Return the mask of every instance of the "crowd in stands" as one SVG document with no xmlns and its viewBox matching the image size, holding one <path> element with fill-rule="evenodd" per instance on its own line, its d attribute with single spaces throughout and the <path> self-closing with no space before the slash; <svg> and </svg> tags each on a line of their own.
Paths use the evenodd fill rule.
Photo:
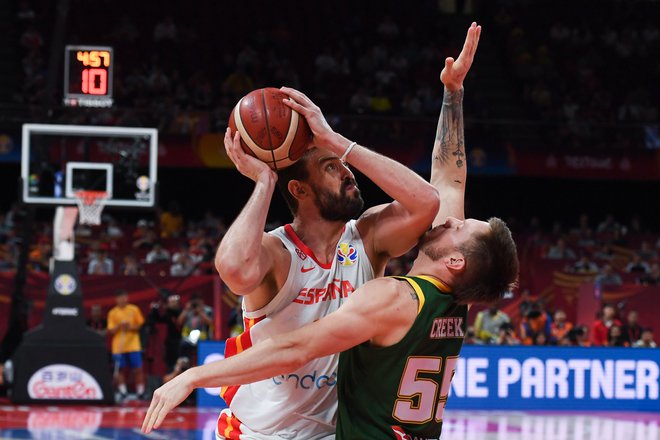
<svg viewBox="0 0 660 440">
<path fill-rule="evenodd" d="M 634 141 L 640 141 L 652 149 L 660 146 L 657 128 L 660 89 L 651 76 L 637 73 L 660 71 L 656 54 L 660 48 L 660 27 L 657 20 L 658 6 L 656 2 L 644 1 L 639 2 L 609 1 L 599 9 L 586 2 L 570 3 L 572 14 L 563 16 L 553 13 L 559 5 L 553 1 L 512 1 L 493 4 L 494 19 L 513 76 L 519 84 L 527 107 L 541 121 L 562 124 L 559 133 L 554 133 L 556 124 L 547 130 L 548 140 L 570 148 L 615 148 L 628 149 Z M 640 123 L 645 125 L 645 131 L 639 130 L 639 138 L 631 139 L 628 132 L 620 129 L 621 124 Z"/>
<path fill-rule="evenodd" d="M 226 229 L 223 220 L 208 211 L 201 220 L 184 219 L 179 210 L 178 203 L 172 202 L 166 210 L 158 209 L 151 219 L 144 218 L 137 221 L 136 225 L 121 224 L 109 214 L 104 214 L 102 226 L 77 225 L 75 232 L 75 250 L 81 273 L 93 275 L 127 275 L 186 276 L 213 272 L 212 262 L 216 246 Z M 0 271 L 15 270 L 18 258 L 20 239 L 15 218 L 20 208 L 15 204 L 7 213 L 0 214 Z M 29 270 L 47 271 L 52 251 L 52 225 L 46 222 L 37 224 L 37 233 L 29 253 Z"/>
<path fill-rule="evenodd" d="M 257 87 L 287 85 L 303 89 L 329 114 L 404 116 L 409 119 L 438 116 L 442 98 L 437 75 L 445 56 L 459 52 L 464 29 L 451 27 L 453 18 L 434 2 L 422 2 L 415 10 L 415 20 L 410 19 L 411 10 L 394 1 L 375 9 L 354 7 L 342 20 L 319 21 L 313 29 L 293 25 L 297 20 L 305 21 L 306 8 L 291 10 L 288 19 L 264 21 L 258 25 L 259 32 L 241 33 L 239 23 L 219 27 L 210 24 L 231 11 L 212 2 L 201 2 L 196 8 L 141 14 L 139 4 L 130 8 L 97 6 L 107 20 L 92 25 L 78 7 L 70 9 L 65 39 L 69 44 L 100 40 L 114 47 L 117 63 L 114 78 L 115 109 L 84 111 L 80 108 L 57 111 L 55 122 L 155 126 L 163 133 L 188 135 L 223 130 L 232 107 L 239 98 Z M 490 27 L 488 39 L 505 53 L 503 62 L 520 94 L 512 100 L 526 103 L 530 121 L 562 122 L 560 131 L 553 124 L 539 140 L 571 147 L 630 147 L 631 142 L 659 146 L 657 126 L 660 91 L 650 75 L 638 75 L 635 81 L 626 81 L 628 71 L 658 71 L 658 63 L 653 56 L 660 43 L 660 31 L 656 22 L 650 19 L 657 7 L 653 2 L 611 2 L 619 19 L 606 25 L 589 4 L 574 7 L 588 8 L 574 17 L 589 15 L 591 20 L 550 19 L 557 14 L 539 14 L 539 8 L 554 9 L 553 2 L 502 1 L 482 4 L 473 2 L 466 12 Z M 40 0 L 19 0 L 14 9 L 20 28 L 19 47 L 24 76 L 23 87 L 15 100 L 32 105 L 43 101 L 52 24 L 46 17 L 52 7 Z M 465 98 L 466 115 L 475 119 L 493 117 L 497 102 L 485 103 L 483 93 L 473 86 Z M 603 130 L 602 124 L 645 123 L 646 140 L 632 136 L 628 130 Z M 314 14 L 336 14 L 348 4 L 317 5 Z M 370 131 L 366 135 L 377 136 L 383 129 L 371 129 L 363 121 L 351 128 Z M 281 13 L 275 5 L 263 4 L 265 15 Z M 401 130 L 400 121 L 387 129 L 389 137 Z M 477 71 L 467 81 L 479 83 Z M 601 13 L 610 16 L 609 7 Z"/>
</svg>

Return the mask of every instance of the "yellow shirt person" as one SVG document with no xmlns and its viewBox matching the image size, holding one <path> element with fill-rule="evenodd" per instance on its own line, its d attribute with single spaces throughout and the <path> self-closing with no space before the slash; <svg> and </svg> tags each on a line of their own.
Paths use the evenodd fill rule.
<svg viewBox="0 0 660 440">
<path fill-rule="evenodd" d="M 135 374 L 136 391 L 140 399 L 144 397 L 145 386 L 144 381 L 144 374 L 142 370 L 142 351 L 139 332 L 144 322 L 143 314 L 137 306 L 128 303 L 128 293 L 124 290 L 119 290 L 115 293 L 117 305 L 111 309 L 108 315 L 108 334 L 112 336 L 112 351 L 115 369 L 115 378 L 119 393 L 119 399 L 125 399 L 127 395 L 127 389 L 123 369 L 128 366 Z"/>
</svg>

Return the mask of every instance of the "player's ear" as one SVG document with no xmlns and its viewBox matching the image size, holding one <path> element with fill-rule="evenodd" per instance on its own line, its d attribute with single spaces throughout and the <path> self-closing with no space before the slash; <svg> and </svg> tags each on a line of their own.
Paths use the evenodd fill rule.
<svg viewBox="0 0 660 440">
<path fill-rule="evenodd" d="M 463 272 L 465 269 L 465 256 L 460 251 L 456 250 L 444 256 L 443 259 L 444 264 L 451 273 L 456 274 Z"/>
<path fill-rule="evenodd" d="M 295 198 L 299 200 L 303 198 L 307 193 L 307 189 L 301 181 L 292 179 L 288 183 L 287 188 L 291 195 Z"/>
</svg>

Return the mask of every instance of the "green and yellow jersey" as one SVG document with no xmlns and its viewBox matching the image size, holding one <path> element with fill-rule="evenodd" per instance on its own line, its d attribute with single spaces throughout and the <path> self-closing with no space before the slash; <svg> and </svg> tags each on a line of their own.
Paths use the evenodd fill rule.
<svg viewBox="0 0 660 440">
<path fill-rule="evenodd" d="M 395 277 L 409 283 L 417 294 L 419 301 L 418 314 L 412 327 L 401 341 L 389 347 L 376 347 L 367 342 L 341 353 L 338 371 L 338 387 L 339 409 L 336 438 L 340 440 L 370 440 L 387 439 L 416 440 L 439 439 L 441 431 L 443 414 L 456 364 L 466 331 L 468 306 L 456 304 L 447 286 L 432 277 L 418 276 L 414 277 Z"/>
</svg>

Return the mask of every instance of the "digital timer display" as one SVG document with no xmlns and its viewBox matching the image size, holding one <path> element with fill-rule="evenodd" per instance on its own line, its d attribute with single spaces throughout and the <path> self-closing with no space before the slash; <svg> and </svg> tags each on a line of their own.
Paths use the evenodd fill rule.
<svg viewBox="0 0 660 440">
<path fill-rule="evenodd" d="M 108 107 L 112 105 L 112 91 L 113 49 L 109 47 L 89 46 L 66 46 L 65 53 L 65 63 L 64 104 L 68 106 L 103 107 Z"/>
</svg>

